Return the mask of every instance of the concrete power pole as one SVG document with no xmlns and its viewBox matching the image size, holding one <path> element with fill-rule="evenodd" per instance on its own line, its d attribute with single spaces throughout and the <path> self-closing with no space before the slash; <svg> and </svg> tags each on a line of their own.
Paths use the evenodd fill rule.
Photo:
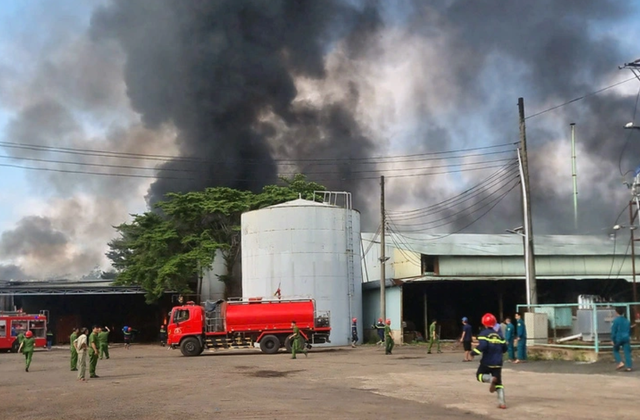
<svg viewBox="0 0 640 420">
<path fill-rule="evenodd" d="M 520 145 L 521 165 L 523 189 L 523 201 L 525 224 L 524 222 L 525 232 L 525 240 L 526 244 L 525 249 L 528 259 L 529 287 L 530 305 L 538 305 L 537 287 L 535 265 L 535 259 L 533 235 L 531 209 L 531 200 L 528 165 L 528 160 L 526 138 L 525 114 L 524 109 L 524 98 L 518 98 L 519 121 L 520 137 Z"/>
<path fill-rule="evenodd" d="M 385 294 L 386 280 L 386 263 L 385 238 L 386 233 L 385 224 L 386 224 L 385 207 L 384 176 L 381 176 L 380 180 L 381 192 L 381 200 L 380 204 L 381 212 L 381 225 L 380 258 L 380 265 L 381 269 L 380 278 L 380 316 L 385 322 L 386 318 L 386 298 Z"/>
</svg>

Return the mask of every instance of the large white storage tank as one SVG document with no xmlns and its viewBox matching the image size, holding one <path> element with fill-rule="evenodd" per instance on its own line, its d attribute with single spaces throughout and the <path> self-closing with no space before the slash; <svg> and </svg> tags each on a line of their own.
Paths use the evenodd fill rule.
<svg viewBox="0 0 640 420">
<path fill-rule="evenodd" d="M 362 340 L 362 324 L 360 214 L 351 208 L 351 198 L 349 193 L 337 193 L 346 194 L 345 207 L 301 199 L 242 214 L 241 220 L 242 236 L 242 278 L 243 298 L 255 297 L 272 298 L 279 288 L 282 299 L 302 297 L 315 298 L 317 312 L 329 311 L 332 330 L 330 347 L 350 344 L 352 317 L 358 318 L 358 336 Z"/>
</svg>

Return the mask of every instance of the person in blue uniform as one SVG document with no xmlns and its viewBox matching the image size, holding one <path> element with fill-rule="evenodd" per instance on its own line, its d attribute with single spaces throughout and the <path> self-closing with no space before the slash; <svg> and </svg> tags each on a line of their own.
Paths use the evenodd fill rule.
<svg viewBox="0 0 640 420">
<path fill-rule="evenodd" d="M 624 369 L 627 371 L 632 371 L 632 362 L 630 340 L 630 321 L 624 316 L 625 308 L 619 307 L 615 309 L 617 315 L 612 323 L 611 330 L 611 337 L 613 348 L 613 354 L 617 365 L 616 370 Z M 620 354 L 620 349 L 623 349 L 625 360 L 623 363 Z"/>
<path fill-rule="evenodd" d="M 515 342 L 517 351 L 515 363 L 520 363 L 527 359 L 527 351 L 526 346 L 527 334 L 525 324 L 520 314 L 516 313 L 515 315 L 516 323 L 516 333 Z"/>
<path fill-rule="evenodd" d="M 379 318 L 374 326 L 375 330 L 376 329 L 379 340 L 376 344 L 379 345 L 383 345 L 384 343 L 384 334 L 385 324 L 382 318 Z"/>
<path fill-rule="evenodd" d="M 513 362 L 515 359 L 515 350 L 514 346 L 515 336 L 515 327 L 510 318 L 506 318 L 505 321 L 506 326 L 505 333 L 505 340 L 507 343 L 507 348 L 508 358 L 509 362 Z"/>
<path fill-rule="evenodd" d="M 500 332 L 495 331 L 496 319 L 494 315 L 487 313 L 482 318 L 482 325 L 486 328 L 477 336 L 478 344 L 473 351 L 473 355 L 482 355 L 476 374 L 476 379 L 480 382 L 491 384 L 489 390 L 492 393 L 496 392 L 498 399 L 498 407 L 502 409 L 506 408 L 504 388 L 502 381 L 502 375 L 503 355 L 507 350 L 507 344 Z"/>
<path fill-rule="evenodd" d="M 359 339 L 357 329 L 357 318 L 353 318 L 352 320 L 351 331 L 351 345 L 354 349 Z"/>
</svg>

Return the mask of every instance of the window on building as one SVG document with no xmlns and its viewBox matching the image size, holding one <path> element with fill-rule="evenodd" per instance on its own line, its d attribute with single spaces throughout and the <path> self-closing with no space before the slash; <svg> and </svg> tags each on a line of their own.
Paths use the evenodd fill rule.
<svg viewBox="0 0 640 420">
<path fill-rule="evenodd" d="M 437 257 L 435 256 L 422 254 L 421 257 L 421 265 L 422 273 L 432 273 L 437 274 Z"/>
</svg>

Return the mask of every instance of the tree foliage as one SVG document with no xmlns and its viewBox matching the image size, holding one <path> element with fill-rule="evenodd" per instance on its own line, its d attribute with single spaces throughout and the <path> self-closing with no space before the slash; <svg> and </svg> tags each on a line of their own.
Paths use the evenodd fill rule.
<svg viewBox="0 0 640 420">
<path fill-rule="evenodd" d="M 290 179 L 281 178 L 282 184 L 265 186 L 259 194 L 224 187 L 208 188 L 203 191 L 167 194 L 166 200 L 155 204 L 155 211 L 132 216 L 133 220 L 115 227 L 119 235 L 108 244 L 110 249 L 107 254 L 116 272 L 116 284 L 141 286 L 145 290 L 147 301 L 151 302 L 157 300 L 167 291 L 182 293 L 192 293 L 194 283 L 212 266 L 217 250 L 221 253 L 228 274 L 219 278 L 225 283 L 227 293 L 236 280 L 234 270 L 240 250 L 240 219 L 242 213 L 299 198 L 312 199 L 314 191 L 326 190 L 322 185 L 307 181 L 305 177 L 299 174 Z"/>
</svg>

